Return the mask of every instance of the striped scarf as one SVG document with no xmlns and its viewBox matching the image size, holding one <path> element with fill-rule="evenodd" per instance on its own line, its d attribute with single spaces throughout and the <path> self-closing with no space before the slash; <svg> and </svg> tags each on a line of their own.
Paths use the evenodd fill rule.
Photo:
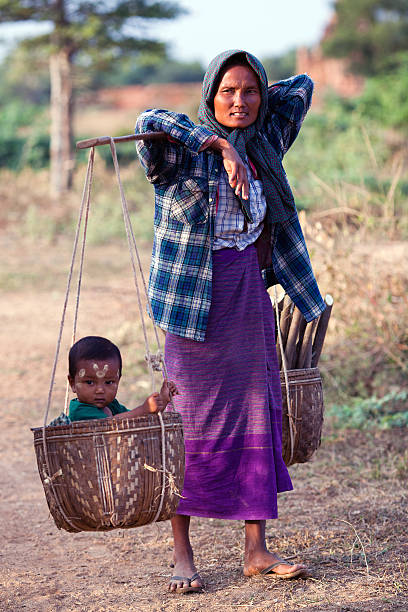
<svg viewBox="0 0 408 612">
<path fill-rule="evenodd" d="M 230 50 L 217 55 L 211 62 L 204 78 L 202 89 L 202 96 L 199 108 L 198 115 L 200 122 L 218 135 L 231 143 L 245 162 L 248 156 L 254 164 L 262 181 L 268 211 L 267 215 L 270 223 L 282 222 L 290 218 L 295 210 L 294 198 L 281 162 L 275 150 L 268 140 L 264 126 L 268 111 L 268 81 L 264 68 L 258 59 L 249 53 L 241 50 Z M 236 55 L 245 59 L 258 77 L 261 91 L 261 103 L 256 121 L 251 125 L 243 129 L 230 130 L 217 121 L 212 109 L 214 97 L 216 93 L 215 88 L 220 74 L 226 61 Z M 242 210 L 248 222 L 252 222 L 249 201 L 239 198 Z"/>
</svg>

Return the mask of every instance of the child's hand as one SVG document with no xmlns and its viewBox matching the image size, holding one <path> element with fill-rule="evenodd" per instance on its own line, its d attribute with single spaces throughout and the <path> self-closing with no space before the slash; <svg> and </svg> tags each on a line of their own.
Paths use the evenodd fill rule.
<svg viewBox="0 0 408 612">
<path fill-rule="evenodd" d="M 150 395 L 146 400 L 144 404 L 146 408 L 146 412 L 151 413 L 155 413 L 164 411 L 170 400 L 173 395 L 179 394 L 178 390 L 174 382 L 170 381 L 164 380 L 161 389 L 159 393 L 156 392 Z"/>
<path fill-rule="evenodd" d="M 144 403 L 145 408 L 147 413 L 152 413 L 162 412 L 165 408 L 167 404 L 164 403 L 158 392 L 155 392 L 148 397 Z"/>
<path fill-rule="evenodd" d="M 170 402 L 172 396 L 177 394 L 179 393 L 177 388 L 174 382 L 173 381 L 169 381 L 165 379 L 163 382 L 159 395 L 163 402 L 164 402 L 165 406 Z"/>
<path fill-rule="evenodd" d="M 175 396 L 173 395 L 179 394 L 179 392 L 176 385 L 173 381 L 169 381 L 165 380 L 162 387 L 166 384 L 168 388 L 170 396 Z"/>
</svg>

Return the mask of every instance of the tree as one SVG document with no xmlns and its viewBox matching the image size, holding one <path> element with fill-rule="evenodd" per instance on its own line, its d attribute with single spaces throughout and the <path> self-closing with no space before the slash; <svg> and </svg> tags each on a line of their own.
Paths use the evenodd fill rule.
<svg viewBox="0 0 408 612">
<path fill-rule="evenodd" d="M 142 29 L 149 20 L 174 18 L 182 12 L 176 3 L 163 1 L 145 0 L 112 0 L 108 1 L 78 0 L 0 0 L 0 23 L 21 22 L 48 22 L 50 26 L 50 33 L 24 40 L 24 46 L 28 48 L 43 48 L 49 55 L 51 132 L 50 136 L 51 190 L 54 195 L 59 195 L 71 187 L 73 165 L 72 156 L 73 86 L 73 64 L 75 58 L 90 70 L 99 65 L 113 64 L 115 60 L 126 54 L 137 53 L 141 51 L 164 52 L 164 45 L 141 36 Z"/>
<path fill-rule="evenodd" d="M 262 62 L 267 74 L 269 82 L 274 82 L 288 78 L 294 74 L 296 69 L 296 49 L 291 49 L 283 54 L 270 57 L 262 58 Z"/>
<path fill-rule="evenodd" d="M 335 18 L 333 25 L 323 44 L 323 50 L 329 56 L 350 58 L 350 70 L 356 73 L 371 76 L 396 69 L 400 65 L 403 52 L 408 50 L 408 0 L 336 0 L 334 4 Z"/>
</svg>

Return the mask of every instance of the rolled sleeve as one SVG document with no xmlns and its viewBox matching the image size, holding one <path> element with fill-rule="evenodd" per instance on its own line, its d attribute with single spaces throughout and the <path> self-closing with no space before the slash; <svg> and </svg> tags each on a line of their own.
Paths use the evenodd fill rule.
<svg viewBox="0 0 408 612">
<path fill-rule="evenodd" d="M 301 74 L 275 83 L 269 87 L 268 94 L 268 104 L 271 121 L 270 128 L 278 138 L 281 157 L 285 154 L 297 137 L 303 121 L 310 107 L 314 85 L 312 79 L 306 74 Z"/>
</svg>

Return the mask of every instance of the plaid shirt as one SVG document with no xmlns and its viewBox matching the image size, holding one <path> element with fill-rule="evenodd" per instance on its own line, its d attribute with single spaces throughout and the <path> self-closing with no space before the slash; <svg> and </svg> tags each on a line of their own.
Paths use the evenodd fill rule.
<svg viewBox="0 0 408 612">
<path fill-rule="evenodd" d="M 263 192 L 261 180 L 255 178 L 249 164 L 245 164 L 246 166 L 249 188 L 249 204 L 253 223 L 248 223 L 244 232 L 245 222 L 245 217 L 233 189 L 229 186 L 228 175 L 223 167 L 219 183 L 218 198 L 218 205 L 216 211 L 213 250 L 217 250 L 223 248 L 235 248 L 242 251 L 247 246 L 254 243 L 262 231 L 267 207 L 266 201 Z"/>
<path fill-rule="evenodd" d="M 212 251 L 214 236 L 217 188 L 223 167 L 221 155 L 209 150 L 201 150 L 212 133 L 206 127 L 194 125 L 186 115 L 153 108 L 141 114 L 136 123 L 135 132 L 164 131 L 169 135 L 169 142 L 137 141 L 136 148 L 147 178 L 155 187 L 154 240 L 149 282 L 149 292 L 155 321 L 163 329 L 180 336 L 200 341 L 204 340 L 211 300 L 212 264 Z M 279 282 L 302 312 L 307 322 L 319 316 L 325 307 L 314 277 L 301 228 L 296 214 L 288 220 L 272 226 L 272 254 L 273 266 L 263 271 L 266 286 Z M 295 139 L 310 103 L 313 84 L 308 75 L 301 75 L 277 83 L 269 89 L 269 114 L 264 127 L 269 141 L 281 158 Z"/>
</svg>

